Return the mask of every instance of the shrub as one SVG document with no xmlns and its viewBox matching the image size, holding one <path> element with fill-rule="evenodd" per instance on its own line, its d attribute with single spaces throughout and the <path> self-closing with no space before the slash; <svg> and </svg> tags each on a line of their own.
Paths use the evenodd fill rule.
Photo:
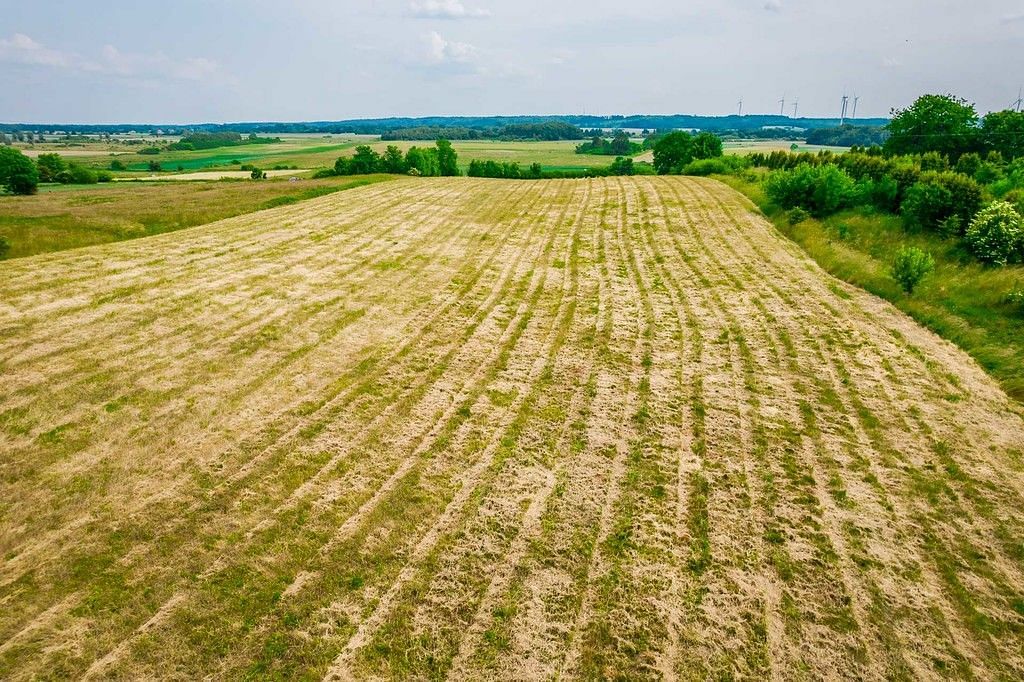
<svg viewBox="0 0 1024 682">
<path fill-rule="evenodd" d="M 1020 259 L 1024 251 L 1024 226 L 1020 215 L 1011 204 L 1003 201 L 996 201 L 978 213 L 966 230 L 965 239 L 967 246 L 980 261 L 995 265 L 1004 265 L 1009 262 Z"/>
<path fill-rule="evenodd" d="M 162 171 L 162 167 L 160 163 L 156 161 L 150 161 L 148 165 L 148 170 L 151 172 L 158 172 Z"/>
<path fill-rule="evenodd" d="M 108 171 L 97 171 L 96 173 L 97 181 L 101 183 L 107 183 L 113 181 L 113 175 Z"/>
<path fill-rule="evenodd" d="M 624 157 L 619 156 L 608 167 L 609 174 L 615 176 L 630 176 L 634 175 L 634 166 L 632 158 Z"/>
<path fill-rule="evenodd" d="M 946 156 L 937 152 L 927 152 L 920 157 L 920 166 L 922 171 L 945 171 L 949 170 L 949 162 Z"/>
<path fill-rule="evenodd" d="M 253 168 L 250 174 L 251 179 L 256 180 L 261 180 L 267 178 L 266 172 L 257 168 Z"/>
<path fill-rule="evenodd" d="M 855 186 L 853 180 L 844 171 L 833 165 L 813 166 L 809 164 L 801 164 L 791 171 L 777 171 L 770 174 L 765 180 L 765 190 L 769 198 L 783 208 L 801 207 L 818 217 L 826 216 L 853 204 L 855 196 Z"/>
<path fill-rule="evenodd" d="M 911 294 L 924 277 L 928 275 L 934 268 L 934 260 L 930 254 L 916 247 L 903 247 L 897 253 L 893 262 L 891 271 L 892 275 L 902 287 L 906 293 Z"/>
<path fill-rule="evenodd" d="M 337 174 L 333 169 L 327 168 L 323 168 L 325 169 L 320 169 L 315 172 L 312 177 L 315 179 L 319 179 L 323 178 L 336 176 Z"/>
<path fill-rule="evenodd" d="M 708 176 L 714 174 L 728 174 L 732 170 L 729 165 L 721 158 L 716 158 L 712 159 L 698 159 L 688 164 L 681 169 L 682 175 L 701 176 Z"/>
<path fill-rule="evenodd" d="M 871 183 L 867 198 L 871 205 L 880 210 L 891 213 L 895 213 L 899 211 L 901 196 L 900 187 L 898 181 L 891 175 L 887 174 Z"/>
<path fill-rule="evenodd" d="M 86 167 L 76 164 L 70 164 L 68 168 L 69 184 L 96 184 L 98 181 L 97 173 Z"/>
<path fill-rule="evenodd" d="M 0 235 L 0 260 L 6 259 L 11 249 L 11 243 L 9 239 L 5 236 Z"/>
<path fill-rule="evenodd" d="M 809 213 L 800 207 L 797 207 L 790 210 L 786 213 L 786 219 L 789 225 L 793 226 L 805 221 L 810 218 Z"/>
<path fill-rule="evenodd" d="M 963 225 L 967 225 L 981 206 L 982 192 L 980 185 L 972 179 L 959 173 L 949 172 L 922 174 L 918 182 L 908 189 L 901 206 L 901 212 L 908 226 L 931 230 L 939 228 L 948 217 L 957 215 Z"/>
<path fill-rule="evenodd" d="M 126 171 L 126 165 L 120 161 L 116 159 L 111 162 L 109 167 L 111 171 Z"/>
<path fill-rule="evenodd" d="M 930 228 L 936 226 L 949 217 L 952 198 L 950 191 L 940 185 L 929 183 L 917 183 L 908 189 L 901 206 L 901 214 L 909 227 Z"/>
<path fill-rule="evenodd" d="M 955 167 L 956 172 L 960 173 L 969 177 L 973 177 L 977 174 L 981 167 L 983 162 L 979 154 L 972 152 L 962 155 L 959 159 Z"/>
</svg>

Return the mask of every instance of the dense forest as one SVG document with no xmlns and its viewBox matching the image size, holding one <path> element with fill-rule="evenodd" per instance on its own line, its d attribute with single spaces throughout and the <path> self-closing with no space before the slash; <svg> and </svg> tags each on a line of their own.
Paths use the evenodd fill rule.
<svg viewBox="0 0 1024 682">
<path fill-rule="evenodd" d="M 589 141 L 576 146 L 576 154 L 584 154 L 614 156 L 627 156 L 639 153 L 645 148 L 642 144 L 631 141 L 629 135 L 619 130 L 610 140 L 600 135 L 596 135 Z"/>
<path fill-rule="evenodd" d="M 849 124 L 833 128 L 820 128 L 808 132 L 806 138 L 807 144 L 849 147 L 858 146 L 869 147 L 875 145 L 881 145 L 887 137 L 886 128 L 878 126 L 857 126 Z"/>
<path fill-rule="evenodd" d="M 461 126 L 419 126 L 383 131 L 380 138 L 385 141 L 406 140 L 427 140 L 441 137 L 451 140 L 479 140 L 487 139 L 508 140 L 526 140 L 547 141 L 584 139 L 585 135 L 582 129 L 574 125 L 558 121 L 520 123 L 488 128 L 476 128 Z"/>
<path fill-rule="evenodd" d="M 248 144 L 264 144 L 280 142 L 280 138 L 270 138 L 258 137 L 255 133 L 251 133 L 244 139 L 240 133 L 231 131 L 219 131 L 217 132 L 195 132 L 186 134 L 178 141 L 167 146 L 167 150 L 179 151 L 203 150 L 231 146 L 236 146 Z"/>
</svg>

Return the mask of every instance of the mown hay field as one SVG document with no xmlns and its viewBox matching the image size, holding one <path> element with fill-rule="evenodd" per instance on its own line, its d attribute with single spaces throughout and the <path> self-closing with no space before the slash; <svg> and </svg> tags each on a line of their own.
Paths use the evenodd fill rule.
<svg viewBox="0 0 1024 682">
<path fill-rule="evenodd" d="M 395 679 L 1005 678 L 1024 676 L 1024 421 L 1021 410 L 966 355 L 875 298 L 830 278 L 726 186 L 704 178 L 640 177 L 534 182 L 458 178 L 395 180 L 169 234 L 5 262 L 0 273 L 0 679 L 178 679 Z"/>
</svg>

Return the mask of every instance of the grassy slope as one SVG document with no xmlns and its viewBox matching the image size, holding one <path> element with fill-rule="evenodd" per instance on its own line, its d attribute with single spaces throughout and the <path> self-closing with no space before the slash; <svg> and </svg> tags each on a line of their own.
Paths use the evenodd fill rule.
<svg viewBox="0 0 1024 682">
<path fill-rule="evenodd" d="M 120 183 L 104 185 L 59 187 L 60 191 L 42 191 L 39 195 L 25 197 L 0 196 L 0 235 L 6 236 L 12 243 L 10 258 L 20 257 L 168 232 L 389 179 L 390 175 L 290 181 L 285 178 L 260 182 L 242 181 L 221 181 L 174 183 Z"/>
<path fill-rule="evenodd" d="M 891 302 L 923 324 L 967 351 L 1017 399 L 1024 400 L 1024 312 L 1005 302 L 1008 291 L 1024 288 L 1024 266 L 989 268 L 978 263 L 953 242 L 925 233 L 907 234 L 899 217 L 856 210 L 843 212 L 820 221 L 811 219 L 791 227 L 785 219 L 783 213 L 766 198 L 759 185 L 733 177 L 719 177 L 722 181 L 741 191 L 766 213 L 780 231 L 803 247 L 820 265 L 834 275 Z M 913 245 L 929 251 L 935 257 L 936 269 L 912 295 L 905 294 L 888 272 L 892 256 L 902 245 Z"/>
</svg>

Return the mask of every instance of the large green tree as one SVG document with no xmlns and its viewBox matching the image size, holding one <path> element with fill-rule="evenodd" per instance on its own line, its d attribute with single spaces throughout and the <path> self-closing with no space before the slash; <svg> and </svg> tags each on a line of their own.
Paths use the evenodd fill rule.
<svg viewBox="0 0 1024 682">
<path fill-rule="evenodd" d="M 381 172 L 383 168 L 382 161 L 380 155 L 367 145 L 356 146 L 355 152 L 349 163 L 349 173 L 355 175 L 371 174 Z"/>
<path fill-rule="evenodd" d="M 39 182 L 39 175 L 35 164 L 20 151 L 12 147 L 2 146 L 0 150 L 0 186 L 13 193 L 26 195 L 35 193 Z"/>
<path fill-rule="evenodd" d="M 411 173 L 414 169 L 416 174 L 424 176 L 436 176 L 440 174 L 438 162 L 437 148 L 422 148 L 413 146 L 406 152 L 405 161 Z"/>
<path fill-rule="evenodd" d="M 36 161 L 38 169 L 40 182 L 48 183 L 55 182 L 59 182 L 59 178 L 62 172 L 67 169 L 67 165 L 59 154 L 53 153 L 40 154 Z"/>
<path fill-rule="evenodd" d="M 388 145 L 382 157 L 383 166 L 385 172 L 393 174 L 402 174 L 407 172 L 408 168 L 403 154 L 397 146 L 393 145 Z"/>
<path fill-rule="evenodd" d="M 1004 159 L 1009 160 L 1024 156 L 1024 112 L 1006 110 L 999 112 L 993 112 L 985 116 L 982 126 L 982 137 L 987 147 L 1000 153 Z"/>
<path fill-rule="evenodd" d="M 717 135 L 708 131 L 704 131 L 693 137 L 693 155 L 695 159 L 707 159 L 721 157 L 723 154 L 723 144 L 721 138 Z"/>
<path fill-rule="evenodd" d="M 654 167 L 659 174 L 678 173 L 682 167 L 693 161 L 693 137 L 685 131 L 674 131 L 660 138 L 654 147 Z"/>
<path fill-rule="evenodd" d="M 885 144 L 886 151 L 896 154 L 918 154 L 932 151 L 945 154 L 955 161 L 961 154 L 979 150 L 982 145 L 977 113 L 973 105 L 963 99 L 948 95 L 926 95 L 919 97 L 909 108 L 892 110 L 892 119 L 887 127 L 890 135 Z"/>
<path fill-rule="evenodd" d="M 440 176 L 456 176 L 460 175 L 457 158 L 457 154 L 448 140 L 440 138 L 436 141 L 437 157 Z"/>
</svg>

